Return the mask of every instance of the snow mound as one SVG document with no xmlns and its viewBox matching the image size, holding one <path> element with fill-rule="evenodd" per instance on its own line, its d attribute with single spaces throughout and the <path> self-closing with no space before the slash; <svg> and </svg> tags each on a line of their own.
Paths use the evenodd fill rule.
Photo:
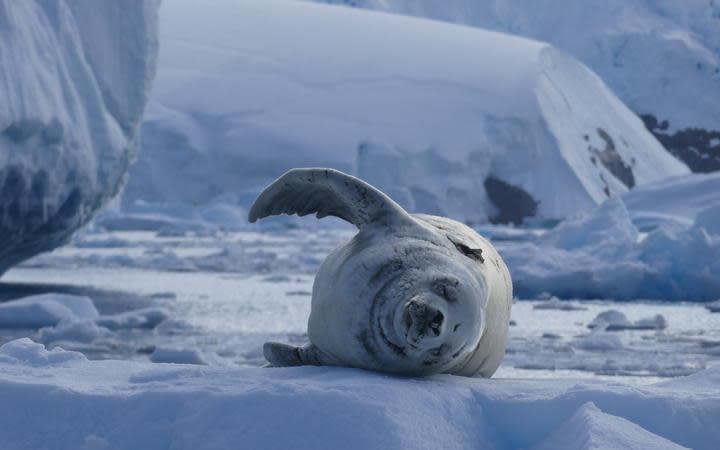
<svg viewBox="0 0 720 450">
<path fill-rule="evenodd" d="M 238 193 L 237 204 L 247 206 L 264 186 L 288 168 L 314 166 L 332 167 L 368 178 L 413 211 L 439 214 L 475 223 L 493 219 L 518 222 L 527 216 L 561 217 L 596 206 L 608 197 L 668 176 L 687 173 L 689 169 L 666 153 L 638 119 L 589 68 L 550 45 L 495 32 L 401 16 L 292 1 L 221 0 L 208 4 L 179 0 L 164 4 L 161 15 L 161 50 L 158 73 L 143 131 L 143 151 L 133 168 L 123 204 L 128 208 L 137 202 L 204 204 L 228 192 Z M 205 216 L 225 221 L 233 213 L 225 209 Z M 302 42 L 302 46 L 287 46 L 288 41 Z M 387 45 L 386 36 L 393 36 L 392 45 Z"/>
<path fill-rule="evenodd" d="M 163 347 L 159 347 L 154 350 L 150 357 L 150 360 L 155 363 L 167 363 L 184 364 L 207 365 L 208 363 L 200 352 L 195 349 L 182 349 Z"/>
<path fill-rule="evenodd" d="M 534 241 L 496 243 L 512 274 L 515 294 L 523 298 L 532 298 L 547 292 L 562 298 L 660 299 L 665 300 L 707 301 L 716 299 L 720 288 L 720 235 L 717 231 L 720 210 L 714 205 L 698 213 L 695 222 L 688 226 L 676 221 L 666 222 L 641 239 L 622 201 L 615 197 L 593 211 L 567 220 Z"/>
<path fill-rule="evenodd" d="M 0 303 L 0 328 L 39 328 L 49 326 L 54 326 L 64 320 L 92 319 L 98 317 L 99 314 L 91 299 L 85 297 L 62 294 L 51 293 L 27 297 L 21 299 Z"/>
<path fill-rule="evenodd" d="M 59 0 L 51 2 L 38 1 L 4 2 L 0 10 L 0 111 L 0 268 L 0 274 L 16 263 L 65 243 L 72 233 L 91 218 L 92 214 L 117 194 L 125 180 L 128 168 L 136 153 L 138 129 L 155 66 L 157 39 L 157 1 L 135 0 L 127 3 L 107 2 L 99 5 L 89 0 Z"/>
<path fill-rule="evenodd" d="M 684 379 L 677 379 L 672 386 L 661 385 L 641 387 L 584 380 L 483 380 L 442 375 L 424 379 L 404 378 L 347 368 L 317 367 L 270 369 L 249 369 L 117 361 L 88 361 L 75 352 L 49 351 L 25 339 L 8 343 L 0 348 L 0 418 L 4 426 L 0 438 L 1 447 L 18 449 L 45 448 L 68 449 L 80 448 L 88 442 L 113 448 L 236 448 L 240 442 L 246 448 L 532 448 L 536 446 L 567 448 L 569 435 L 587 438 L 587 448 L 673 448 L 671 444 L 699 449 L 712 449 L 720 439 L 720 430 L 714 424 L 720 412 L 720 391 L 708 385 L 702 389 L 692 383 L 699 378 L 716 379 L 719 366 Z"/>
<path fill-rule="evenodd" d="M 532 448 L 539 450 L 555 450 L 626 449 L 640 449 L 644 448 L 663 449 L 682 449 L 686 448 L 654 434 L 623 418 L 604 413 L 590 401 L 581 406 L 569 420 L 563 424 L 538 446 Z"/>
<path fill-rule="evenodd" d="M 324 3 L 336 3 L 423 17 L 504 32 L 548 42 L 569 53 L 598 73 L 623 102 L 639 115 L 667 149 L 688 163 L 693 171 L 706 172 L 720 169 L 720 105 L 716 100 L 720 95 L 720 3 L 704 0 L 584 0 L 566 4 L 548 0 L 448 0 L 441 2 L 434 0 L 315 0 Z"/>
</svg>

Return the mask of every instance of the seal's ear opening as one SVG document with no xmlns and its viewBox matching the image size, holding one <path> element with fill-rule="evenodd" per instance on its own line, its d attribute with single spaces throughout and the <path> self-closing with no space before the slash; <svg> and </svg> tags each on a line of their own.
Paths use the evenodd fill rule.
<svg viewBox="0 0 720 450">
<path fill-rule="evenodd" d="M 482 255 L 482 249 L 474 249 L 456 240 L 449 236 L 447 237 L 454 245 L 457 250 L 464 255 L 469 258 L 484 264 L 484 259 Z"/>
</svg>

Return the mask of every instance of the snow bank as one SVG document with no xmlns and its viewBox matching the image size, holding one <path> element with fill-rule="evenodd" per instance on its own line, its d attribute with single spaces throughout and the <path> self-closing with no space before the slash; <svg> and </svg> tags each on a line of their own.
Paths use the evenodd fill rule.
<svg viewBox="0 0 720 450">
<path fill-rule="evenodd" d="M 520 242 L 499 242 L 497 245 L 512 274 L 515 294 L 523 298 L 531 298 L 548 293 L 565 298 L 658 299 L 666 300 L 707 301 L 716 299 L 720 290 L 720 206 L 714 205 L 698 213 L 695 222 L 690 226 L 675 222 L 664 223 L 641 240 L 621 199 L 616 198 L 607 201 L 594 211 L 567 220 L 534 241 Z"/>
<path fill-rule="evenodd" d="M 59 0 L 55 1 L 4 1 L 0 3 L 0 99 L 0 193 L 0 274 L 13 265 L 38 253 L 52 249 L 64 243 L 74 231 L 89 220 L 94 212 L 109 201 L 120 189 L 136 152 L 138 127 L 154 72 L 157 41 L 157 1 L 104 2 L 100 4 L 91 0 Z"/>
<path fill-rule="evenodd" d="M 641 123 L 588 68 L 552 46 L 503 34 L 426 20 L 316 4 L 287 1 L 221 0 L 202 5 L 189 0 L 164 3 L 161 13 L 161 49 L 157 79 L 143 130 L 144 149 L 132 172 L 124 200 L 126 208 L 138 202 L 204 204 L 230 191 L 239 195 L 233 205 L 247 206 L 264 186 L 290 167 L 329 166 L 360 175 L 395 197 L 410 210 L 445 215 L 477 223 L 490 217 L 515 222 L 529 215 L 560 217 L 595 206 L 609 196 L 672 175 L 687 173 L 689 169 L 667 154 Z M 218 211 L 216 217 L 227 217 L 227 211 Z"/>
<path fill-rule="evenodd" d="M 720 94 L 720 4 L 705 0 L 584 0 L 567 4 L 549 0 L 448 0 L 441 2 L 434 0 L 316 0 L 325 3 L 336 3 L 423 17 L 510 33 L 550 43 L 572 55 L 598 73 L 623 102 L 643 118 L 646 124 L 670 151 L 688 163 L 694 171 L 704 172 L 720 169 L 720 104 L 716 101 Z"/>
<path fill-rule="evenodd" d="M 110 448 L 350 448 L 638 448 L 681 448 L 712 449 L 720 439 L 716 419 L 720 414 L 720 393 L 716 387 L 720 366 L 669 383 L 640 387 L 586 380 L 480 380 L 443 375 L 425 379 L 403 378 L 346 368 L 318 367 L 271 369 L 246 369 L 115 361 L 88 361 L 81 354 L 55 349 L 52 353 L 24 338 L 0 347 L 0 420 L 4 424 L 0 437 L 0 447 L 19 449 L 72 449 L 94 444 Z"/>
</svg>

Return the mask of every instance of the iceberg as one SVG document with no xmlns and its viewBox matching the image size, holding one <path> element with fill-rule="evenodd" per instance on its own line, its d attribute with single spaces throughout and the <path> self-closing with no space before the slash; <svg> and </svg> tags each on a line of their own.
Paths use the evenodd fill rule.
<svg viewBox="0 0 720 450">
<path fill-rule="evenodd" d="M 584 0 L 566 4 L 548 0 L 448 0 L 441 2 L 433 0 L 315 0 L 324 3 L 333 3 L 421 17 L 509 33 L 551 43 L 586 64 L 601 77 L 623 102 L 642 118 L 646 126 L 672 154 L 684 161 L 696 172 L 720 171 L 720 105 L 716 100 L 720 95 L 720 3 L 703 0 Z"/>
<path fill-rule="evenodd" d="M 138 130 L 154 71 L 157 49 L 157 1 L 95 2 L 88 0 L 59 0 L 55 1 L 0 1 L 0 96 L 3 100 L 0 104 L 0 274 L 15 264 L 41 252 L 50 250 L 66 242 L 74 231 L 89 221 L 94 213 L 121 190 L 138 146 Z"/>
<path fill-rule="evenodd" d="M 237 193 L 237 204 L 246 208 L 262 188 L 290 167 L 329 166 L 367 178 L 413 211 L 440 214 L 475 224 L 489 220 L 518 223 L 528 216 L 560 218 L 595 206 L 607 198 L 668 176 L 688 173 L 690 169 L 667 153 L 635 116 L 590 69 L 569 55 L 548 44 L 491 31 L 397 15 L 304 2 L 271 0 L 262 2 L 221 0 L 208 4 L 179 0 L 165 3 L 161 11 L 161 46 L 157 78 L 143 129 L 143 150 L 133 168 L 122 202 L 126 208 L 145 202 L 157 204 L 205 204 L 229 192 Z"/>
</svg>

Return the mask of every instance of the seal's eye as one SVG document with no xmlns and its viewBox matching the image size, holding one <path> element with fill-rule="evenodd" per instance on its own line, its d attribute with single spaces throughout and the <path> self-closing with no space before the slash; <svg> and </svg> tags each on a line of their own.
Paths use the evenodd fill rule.
<svg viewBox="0 0 720 450">
<path fill-rule="evenodd" d="M 435 280 L 432 287 L 434 292 L 444 298 L 449 302 L 457 301 L 458 297 L 458 292 L 457 287 L 459 283 L 458 279 L 446 278 Z"/>
</svg>

